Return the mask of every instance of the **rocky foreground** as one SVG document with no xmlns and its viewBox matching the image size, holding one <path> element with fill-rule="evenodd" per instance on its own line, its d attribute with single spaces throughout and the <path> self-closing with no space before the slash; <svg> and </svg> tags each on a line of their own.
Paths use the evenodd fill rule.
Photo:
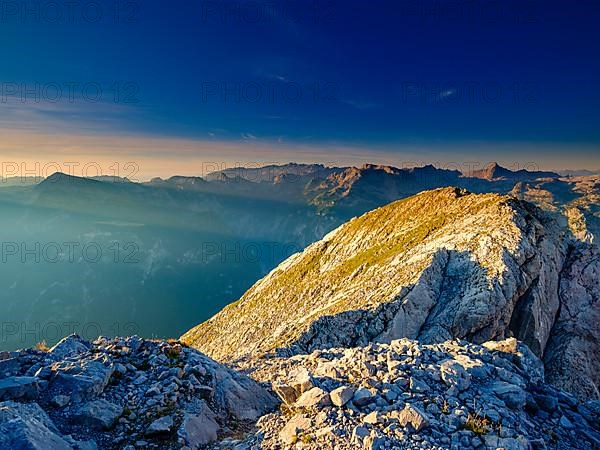
<svg viewBox="0 0 600 450">
<path fill-rule="evenodd" d="M 581 402 L 569 394 L 545 383 L 543 363 L 524 345 L 513 339 L 476 345 L 460 340 L 428 345 L 406 339 L 354 348 L 317 350 L 308 355 L 247 359 L 239 362 L 238 372 L 212 361 L 203 354 L 174 342 L 144 340 L 136 337 L 111 339 L 101 338 L 92 343 L 71 335 L 49 351 L 31 349 L 0 354 L 0 449 L 212 449 L 217 450 L 288 449 L 353 449 L 376 450 L 399 449 L 593 449 L 600 448 L 600 401 Z"/>
<path fill-rule="evenodd" d="M 174 342 L 151 341 L 134 337 L 123 339 L 99 339 L 91 344 L 74 335 L 63 340 L 49 351 L 31 349 L 0 353 L 0 449 L 101 449 L 194 448 L 232 436 L 244 435 L 261 415 L 275 407 L 275 398 L 254 381 L 215 362 L 198 352 Z"/>
<path fill-rule="evenodd" d="M 256 379 L 269 381 L 285 403 L 280 412 L 263 416 L 258 423 L 259 431 L 245 443 L 264 449 L 298 448 L 307 449 L 488 449 L 523 450 L 552 448 L 567 449 L 600 449 L 600 401 L 578 402 L 575 397 L 545 383 L 543 364 L 526 346 L 513 339 L 476 345 L 463 341 L 449 341 L 428 346 L 404 338 L 386 344 L 372 344 L 358 348 L 317 350 L 309 355 L 299 355 L 289 358 L 269 358 L 245 363 Z"/>
</svg>

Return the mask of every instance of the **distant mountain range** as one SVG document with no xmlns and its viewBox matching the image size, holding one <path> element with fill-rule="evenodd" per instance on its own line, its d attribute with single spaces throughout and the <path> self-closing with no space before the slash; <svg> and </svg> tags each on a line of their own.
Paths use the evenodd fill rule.
<svg viewBox="0 0 600 450">
<path fill-rule="evenodd" d="M 562 176 L 569 176 L 576 177 L 585 176 L 600 175 L 600 170 L 596 170 L 592 171 L 583 169 L 581 170 L 562 170 L 557 172 Z"/>
</svg>

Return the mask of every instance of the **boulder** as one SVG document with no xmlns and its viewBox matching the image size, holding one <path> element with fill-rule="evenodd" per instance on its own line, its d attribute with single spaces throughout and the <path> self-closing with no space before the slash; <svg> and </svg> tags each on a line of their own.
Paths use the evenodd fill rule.
<svg viewBox="0 0 600 450">
<path fill-rule="evenodd" d="M 22 404 L 8 401 L 0 403 L 0 448 L 5 449 L 40 449 L 65 450 L 73 448 L 60 434 L 55 426 L 45 412 L 36 403 Z"/>
<path fill-rule="evenodd" d="M 298 414 L 291 418 L 282 429 L 279 433 L 279 438 L 282 443 L 289 445 L 294 444 L 297 440 L 299 435 L 309 429 L 311 428 L 312 422 L 310 418 L 302 414 Z"/>
<path fill-rule="evenodd" d="M 308 391 L 304 392 L 298 399 L 295 404 L 296 407 L 301 408 L 319 408 L 331 405 L 330 395 L 326 392 L 320 388 L 314 387 Z"/>
<path fill-rule="evenodd" d="M 456 387 L 460 391 L 462 391 L 469 388 L 471 380 L 470 381 L 470 376 L 460 363 L 454 360 L 445 360 L 440 366 L 441 378 L 449 387 Z"/>
<path fill-rule="evenodd" d="M 65 337 L 49 350 L 48 354 L 55 360 L 61 360 L 67 357 L 87 352 L 90 348 L 90 343 L 86 341 L 76 334 L 72 334 L 72 335 Z"/>
<path fill-rule="evenodd" d="M 0 380 L 0 401 L 4 400 L 25 399 L 31 400 L 36 398 L 39 392 L 39 379 L 36 377 L 23 377 L 13 376 Z"/>
<path fill-rule="evenodd" d="M 486 389 L 490 392 L 494 394 L 504 402 L 510 409 L 521 409 L 525 406 L 527 398 L 525 391 L 518 386 L 504 381 L 495 381 Z"/>
<path fill-rule="evenodd" d="M 368 388 L 361 387 L 355 391 L 353 396 L 352 401 L 356 406 L 361 407 L 366 406 L 374 400 L 374 395 Z"/>
<path fill-rule="evenodd" d="M 69 404 L 71 400 L 70 396 L 66 395 L 56 395 L 56 396 L 52 398 L 51 402 L 52 406 L 59 408 L 62 408 Z"/>
<path fill-rule="evenodd" d="M 409 387 L 411 391 L 415 392 L 424 393 L 429 391 L 430 389 L 428 385 L 422 380 L 420 380 L 414 377 L 411 377 L 409 381 Z"/>
<path fill-rule="evenodd" d="M 0 379 L 6 378 L 12 376 L 18 375 L 20 368 L 20 364 L 18 358 L 7 358 L 0 361 Z"/>
<path fill-rule="evenodd" d="M 377 411 L 373 411 L 365 416 L 363 419 L 363 422 L 369 424 L 374 425 L 382 422 L 381 412 Z"/>
<path fill-rule="evenodd" d="M 518 350 L 518 341 L 514 337 L 503 340 L 495 341 L 488 341 L 481 344 L 486 348 L 491 351 L 496 351 L 511 354 L 517 354 Z"/>
<path fill-rule="evenodd" d="M 294 388 L 287 384 L 283 383 L 274 383 L 272 387 L 274 392 L 288 405 L 294 404 L 298 397 L 297 391 Z"/>
<path fill-rule="evenodd" d="M 185 445 L 193 449 L 196 449 L 216 440 L 218 436 L 218 432 L 220 427 L 216 420 L 216 415 L 208 406 L 205 402 L 201 402 L 201 406 L 199 411 L 195 413 L 184 413 L 183 421 L 178 431 L 178 435 L 183 441 Z"/>
<path fill-rule="evenodd" d="M 543 382 L 545 377 L 543 361 L 530 350 L 528 346 L 514 338 L 497 341 L 489 341 L 482 344 L 487 350 L 498 352 L 514 363 L 526 372 L 533 382 Z"/>
<path fill-rule="evenodd" d="M 363 439 L 364 439 L 369 436 L 369 432 L 367 428 L 363 426 L 356 426 L 352 431 L 351 438 L 351 442 L 356 445 L 362 445 Z"/>
<path fill-rule="evenodd" d="M 315 385 L 313 380 L 310 374 L 307 369 L 303 368 L 296 368 L 291 371 L 288 377 L 290 381 L 289 383 L 296 391 L 299 395 L 312 389 Z"/>
<path fill-rule="evenodd" d="M 174 426 L 174 422 L 172 416 L 166 416 L 155 420 L 149 425 L 146 431 L 146 435 L 169 434 Z"/>
<path fill-rule="evenodd" d="M 414 432 L 419 432 L 425 428 L 429 426 L 429 421 L 425 413 L 415 406 L 407 404 L 403 410 L 399 413 L 398 418 L 399 424 L 404 427 L 410 426 Z"/>
<path fill-rule="evenodd" d="M 50 389 L 57 394 L 66 394 L 70 395 L 74 402 L 78 402 L 92 399 L 102 393 L 114 371 L 114 367 L 97 360 L 85 360 L 79 363 L 66 360 L 55 363 L 51 367 L 53 374 L 50 384 Z"/>
<path fill-rule="evenodd" d="M 217 367 L 214 372 L 214 397 L 219 403 L 223 405 L 227 412 L 239 420 L 255 420 L 267 412 L 273 409 L 277 403 L 276 399 L 257 383 L 248 377 L 232 371 L 224 367 Z"/>
<path fill-rule="evenodd" d="M 102 399 L 86 403 L 82 406 L 71 416 L 71 420 L 76 423 L 88 426 L 91 428 L 99 430 L 107 430 L 111 429 L 117 420 L 123 413 L 123 408 L 119 406 Z"/>
<path fill-rule="evenodd" d="M 348 403 L 353 397 L 355 392 L 353 388 L 346 386 L 342 386 L 330 392 L 330 396 L 332 403 L 336 406 L 341 407 Z"/>
</svg>

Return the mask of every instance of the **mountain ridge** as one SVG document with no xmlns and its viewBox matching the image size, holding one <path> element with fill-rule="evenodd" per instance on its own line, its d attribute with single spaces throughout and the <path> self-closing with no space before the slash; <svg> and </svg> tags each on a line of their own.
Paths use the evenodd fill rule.
<svg viewBox="0 0 600 450">
<path fill-rule="evenodd" d="M 485 179 L 489 181 L 502 179 L 521 180 L 539 178 L 559 178 L 560 174 L 549 171 L 531 171 L 524 169 L 513 171 L 501 166 L 497 162 L 493 162 L 483 169 L 472 171 L 468 176 Z"/>
<path fill-rule="evenodd" d="M 295 254 L 257 283 L 237 302 L 230 305 L 214 317 L 183 335 L 180 339 L 217 359 L 233 360 L 275 351 L 285 354 L 303 353 L 332 346 L 350 347 L 406 337 L 427 343 L 454 338 L 464 338 L 477 343 L 516 335 L 542 358 L 566 292 L 559 293 L 560 275 L 568 265 L 569 241 L 566 230 L 550 216 L 531 204 L 497 194 L 472 194 L 459 188 L 445 188 L 419 194 L 374 210 L 341 226 L 301 253 Z M 585 368 L 579 370 L 578 381 L 565 381 L 565 388 L 580 395 L 589 394 L 598 397 L 598 383 L 593 374 Z M 588 324 L 585 329 L 596 336 L 591 354 L 598 355 L 598 331 Z M 595 311 L 599 305 L 596 298 L 589 300 L 589 311 Z"/>
</svg>

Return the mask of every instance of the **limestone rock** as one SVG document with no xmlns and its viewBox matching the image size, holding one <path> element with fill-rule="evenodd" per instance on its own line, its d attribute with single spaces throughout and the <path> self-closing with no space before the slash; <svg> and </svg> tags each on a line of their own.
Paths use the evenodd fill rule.
<svg viewBox="0 0 600 450">
<path fill-rule="evenodd" d="M 65 394 L 69 395 L 76 401 L 90 400 L 101 394 L 109 382 L 115 368 L 96 360 L 84 360 L 81 364 L 68 360 L 63 360 L 56 363 L 51 366 L 52 376 L 50 383 L 50 389 L 57 394 Z"/>
<path fill-rule="evenodd" d="M 302 394 L 308 391 L 314 387 L 314 383 L 311 376 L 307 370 L 301 368 L 295 370 L 290 373 L 290 384 L 296 391 L 298 395 Z"/>
<path fill-rule="evenodd" d="M 77 410 L 72 416 L 72 421 L 97 429 L 110 429 L 123 412 L 123 408 L 119 406 L 101 399 L 86 403 Z"/>
<path fill-rule="evenodd" d="M 563 274 L 560 285 L 560 295 L 563 305 L 545 354 L 546 374 L 549 381 L 570 391 L 582 399 L 600 399 L 600 308 L 600 252 L 597 247 L 581 247 L 573 250 Z"/>
<path fill-rule="evenodd" d="M 470 376 L 465 370 L 461 364 L 454 360 L 447 360 L 442 363 L 440 367 L 441 371 L 441 378 L 447 385 L 456 387 L 460 391 L 467 389 L 470 385 Z"/>
<path fill-rule="evenodd" d="M 2 403 L 0 448 L 71 448 L 81 450 L 91 450 L 115 448 L 163 448 L 166 441 L 177 441 L 179 445 L 196 448 L 216 439 L 221 434 L 229 436 L 251 429 L 253 422 L 276 407 L 277 403 L 267 390 L 249 377 L 223 366 L 195 350 L 171 341 L 145 340 L 135 336 L 124 338 L 98 338 L 92 343 L 75 336 L 70 336 L 54 347 L 53 353 L 27 349 L 0 355 L 7 376 L 0 377 L 0 391 L 3 398 L 16 398 L 20 401 L 36 400 L 36 403 L 18 404 L 10 402 Z M 227 428 L 234 423 L 239 429 Z M 8 438 L 14 445 L 4 444 Z"/>
<path fill-rule="evenodd" d="M 425 428 L 429 426 L 429 422 L 426 415 L 418 408 L 412 405 L 407 405 L 400 413 L 398 418 L 401 426 L 405 427 L 409 425 L 416 432 L 418 432 Z"/>
<path fill-rule="evenodd" d="M 330 396 L 332 403 L 336 406 L 340 407 L 346 405 L 353 397 L 355 392 L 353 388 L 346 386 L 342 386 L 337 388 L 330 392 Z"/>
<path fill-rule="evenodd" d="M 526 394 L 520 387 L 513 384 L 502 381 L 496 381 L 489 386 L 489 390 L 505 402 L 507 406 L 513 409 L 523 408 L 526 402 Z"/>
<path fill-rule="evenodd" d="M 35 403 L 23 404 L 10 401 L 0 403 L 0 448 L 5 449 L 42 449 L 65 450 L 73 448 L 60 434 L 46 413 Z"/>
<path fill-rule="evenodd" d="M 536 373 L 526 373 L 519 361 L 524 351 L 520 342 L 515 342 L 510 352 L 498 350 L 496 345 L 481 346 L 458 340 L 431 344 L 402 339 L 389 343 L 371 343 L 361 347 L 323 349 L 312 353 L 244 360 L 244 368 L 252 368 L 254 377 L 260 381 L 286 384 L 300 371 L 309 375 L 318 388 L 330 392 L 331 404 L 303 408 L 300 415 L 291 420 L 287 415 L 294 407 L 263 416 L 257 425 L 260 431 L 244 440 L 239 447 L 267 450 L 296 447 L 306 450 L 324 450 L 352 448 L 367 449 L 412 449 L 435 450 L 498 448 L 529 449 L 544 448 L 545 442 L 554 442 L 558 448 L 588 450 L 600 443 L 599 423 L 600 405 L 595 402 L 579 403 L 576 398 L 539 380 Z M 339 394 L 356 387 L 355 396 L 346 403 L 336 400 Z M 423 382 L 429 386 L 427 390 L 410 389 L 410 378 L 413 386 Z M 336 367 L 336 377 L 331 379 L 323 368 Z M 462 371 L 472 377 L 470 383 L 464 383 L 465 377 Z M 474 434 L 473 429 L 484 429 L 481 435 Z M 390 371 L 390 361 L 397 362 Z"/>
<path fill-rule="evenodd" d="M 174 422 L 172 416 L 166 416 L 155 420 L 149 425 L 146 431 L 146 434 L 149 435 L 166 434 L 170 432 L 174 426 Z"/>
<path fill-rule="evenodd" d="M 330 395 L 326 392 L 320 388 L 316 387 L 304 393 L 299 397 L 295 404 L 296 407 L 301 408 L 311 408 L 327 406 L 331 403 Z"/>
<path fill-rule="evenodd" d="M 80 337 L 79 335 L 74 334 L 64 338 L 49 350 L 49 355 L 51 355 L 54 359 L 58 360 L 65 359 L 66 357 L 88 352 L 89 350 L 89 343 Z"/>
<path fill-rule="evenodd" d="M 367 388 L 362 387 L 357 389 L 354 394 L 352 400 L 355 405 L 359 407 L 365 406 L 372 402 L 374 398 L 374 394 Z"/>
<path fill-rule="evenodd" d="M 283 383 L 274 383 L 273 388 L 274 392 L 288 405 L 295 403 L 298 397 L 298 392 L 294 388 L 287 384 Z"/>
<path fill-rule="evenodd" d="M 6 378 L 8 377 L 17 375 L 19 372 L 20 364 L 17 358 L 6 357 L 5 359 L 0 359 L 0 379 Z"/>
<path fill-rule="evenodd" d="M 276 402 L 274 398 L 254 381 L 247 377 L 222 367 L 217 367 L 214 371 L 213 375 L 215 384 L 215 388 L 214 396 L 232 416 L 240 420 L 255 420 L 275 406 Z"/>
<path fill-rule="evenodd" d="M 4 400 L 25 399 L 35 399 L 37 396 L 39 388 L 39 379 L 35 377 L 25 377 L 18 376 L 14 377 L 10 377 L 0 380 L 0 401 Z"/>
<path fill-rule="evenodd" d="M 218 435 L 218 431 L 220 427 L 216 420 L 216 414 L 205 404 L 197 414 L 184 414 L 183 422 L 178 432 L 179 435 L 186 445 L 194 449 L 207 444 L 216 440 Z"/>
<path fill-rule="evenodd" d="M 312 422 L 310 418 L 304 415 L 298 414 L 291 418 L 283 428 L 279 434 L 279 437 L 282 443 L 290 445 L 295 443 L 297 440 L 299 435 L 306 430 L 310 429 Z"/>
<path fill-rule="evenodd" d="M 68 404 L 69 404 L 71 400 L 70 396 L 66 395 L 56 395 L 51 401 L 52 405 L 58 408 L 62 408 Z"/>
</svg>

